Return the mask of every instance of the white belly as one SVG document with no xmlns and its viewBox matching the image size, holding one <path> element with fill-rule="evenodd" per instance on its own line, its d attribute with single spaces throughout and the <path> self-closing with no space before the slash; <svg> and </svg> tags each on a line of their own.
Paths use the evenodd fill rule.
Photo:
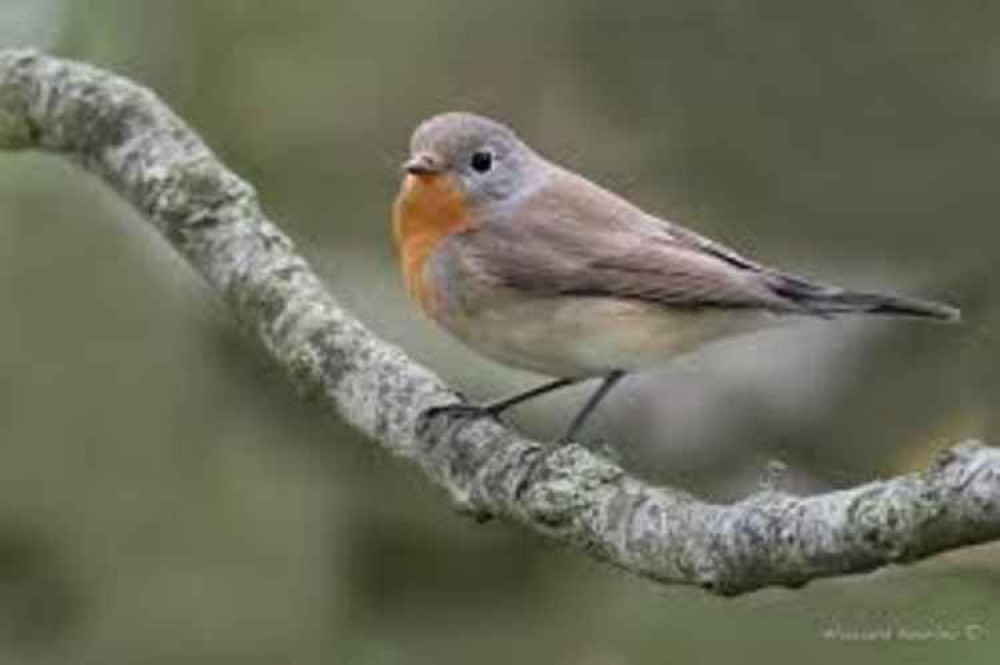
<svg viewBox="0 0 1000 665">
<path fill-rule="evenodd" d="M 516 304 L 503 297 L 493 304 L 478 309 L 475 315 L 462 314 L 438 317 L 439 323 L 473 349 L 504 364 L 554 377 L 582 377 L 603 375 L 615 370 L 644 371 L 713 340 L 776 325 L 782 318 L 764 313 L 739 310 L 672 311 L 639 302 L 589 297 L 541 298 Z"/>
</svg>

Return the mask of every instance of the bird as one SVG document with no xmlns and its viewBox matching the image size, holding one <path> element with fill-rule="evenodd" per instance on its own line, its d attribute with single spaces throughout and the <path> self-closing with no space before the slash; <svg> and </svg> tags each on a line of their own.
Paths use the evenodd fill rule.
<svg viewBox="0 0 1000 665">
<path fill-rule="evenodd" d="M 503 123 L 468 112 L 445 112 L 421 122 L 412 134 L 401 187 L 393 206 L 392 227 L 406 290 L 430 319 L 471 349 L 501 364 L 548 377 L 550 381 L 529 390 L 481 405 L 462 402 L 428 410 L 429 416 L 444 412 L 497 417 L 515 405 L 585 380 L 602 379 L 554 443 L 573 442 L 591 414 L 626 374 L 646 371 L 716 340 L 806 318 L 830 319 L 842 315 L 892 315 L 951 322 L 960 320 L 960 310 L 947 304 L 896 295 L 851 290 L 801 277 L 746 257 L 730 247 L 647 212 L 617 194 L 540 155 Z"/>
</svg>

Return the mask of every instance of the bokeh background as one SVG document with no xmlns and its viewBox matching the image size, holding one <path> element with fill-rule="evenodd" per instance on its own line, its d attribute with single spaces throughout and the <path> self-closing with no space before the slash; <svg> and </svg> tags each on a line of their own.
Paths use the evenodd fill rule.
<svg viewBox="0 0 1000 665">
<path fill-rule="evenodd" d="M 0 44 L 37 46 L 118 71 L 152 87 L 238 171 L 257 185 L 266 208 L 294 238 L 340 298 L 374 329 L 477 399 L 506 394 L 536 380 L 481 360 L 430 326 L 406 300 L 393 260 L 387 213 L 412 127 L 433 112 L 468 108 L 505 120 L 542 152 L 656 211 L 767 260 L 819 278 L 952 300 L 967 312 L 963 327 L 874 320 L 811 324 L 723 343 L 626 384 L 596 419 L 586 437 L 638 475 L 724 501 L 753 491 L 775 458 L 788 467 L 780 482 L 799 493 L 844 487 L 921 467 L 945 444 L 972 436 L 1000 442 L 998 187 L 1000 167 L 1000 3 L 934 0 L 843 2 L 680 0 L 625 2 L 269 2 L 246 0 L 0 0 Z M 142 221 L 102 185 L 54 157 L 6 153 L 0 156 L 0 663 L 476 664 L 539 663 L 594 665 L 701 662 L 810 663 L 995 663 L 1000 655 L 1000 547 L 972 548 L 908 567 L 728 600 L 640 581 L 502 523 L 477 524 L 454 513 L 445 498 L 414 470 L 296 397 L 255 343 L 238 332 L 224 306 Z M 582 395 L 578 391 L 524 407 L 514 419 L 528 433 L 550 437 Z M 910 631 L 911 639 L 881 640 L 884 629 Z"/>
</svg>

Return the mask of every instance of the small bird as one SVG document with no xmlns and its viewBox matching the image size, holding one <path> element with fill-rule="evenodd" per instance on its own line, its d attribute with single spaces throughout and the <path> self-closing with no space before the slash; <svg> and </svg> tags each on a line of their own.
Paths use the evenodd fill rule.
<svg viewBox="0 0 1000 665">
<path fill-rule="evenodd" d="M 516 404 L 593 377 L 604 379 L 569 424 L 558 443 L 572 441 L 597 405 L 627 373 L 644 371 L 709 342 L 804 317 L 830 318 L 843 314 L 897 315 L 956 322 L 961 313 L 949 305 L 891 295 L 854 291 L 808 280 L 751 260 L 724 245 L 648 213 L 615 194 L 537 154 L 505 125 L 471 113 L 449 112 L 425 120 L 413 133 L 403 183 L 393 209 L 394 234 L 408 292 L 431 319 L 471 348 L 500 363 L 555 378 L 537 388 L 481 406 L 458 404 L 442 410 L 496 416 Z"/>
</svg>

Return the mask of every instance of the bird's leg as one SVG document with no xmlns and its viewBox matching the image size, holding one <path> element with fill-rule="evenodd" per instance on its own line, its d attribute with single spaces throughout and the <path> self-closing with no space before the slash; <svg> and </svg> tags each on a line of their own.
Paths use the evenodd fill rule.
<svg viewBox="0 0 1000 665">
<path fill-rule="evenodd" d="M 471 417 L 480 417 L 487 416 L 496 418 L 507 409 L 537 397 L 574 384 L 582 380 L 578 378 L 562 378 L 541 385 L 526 391 L 482 405 L 463 403 L 452 404 L 429 408 L 422 414 L 422 418 L 426 420 L 443 414 Z"/>
<path fill-rule="evenodd" d="M 572 441 L 592 413 L 600 403 L 621 379 L 625 376 L 625 372 L 620 370 L 609 373 L 573 419 L 562 436 L 556 440 L 556 445 L 563 445 Z"/>
<path fill-rule="evenodd" d="M 576 378 L 562 378 L 541 385 L 529 390 L 485 404 L 482 408 L 495 416 L 512 407 L 540 396 L 577 383 L 583 379 Z"/>
</svg>

